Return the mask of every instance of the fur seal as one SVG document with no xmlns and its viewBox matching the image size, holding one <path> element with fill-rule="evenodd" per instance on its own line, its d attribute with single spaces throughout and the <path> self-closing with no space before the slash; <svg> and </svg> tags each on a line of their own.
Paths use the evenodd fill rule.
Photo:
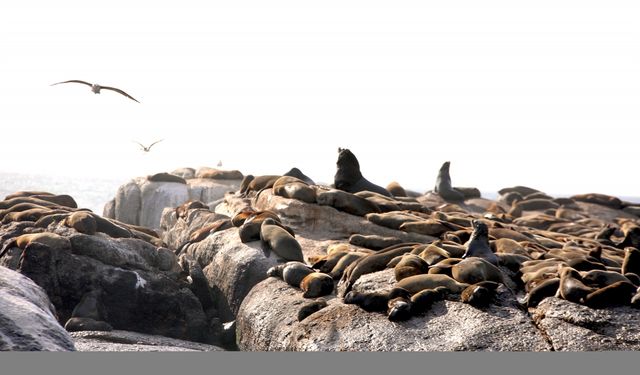
<svg viewBox="0 0 640 375">
<path fill-rule="evenodd" d="M 315 185 L 315 182 L 310 178 L 300 171 L 300 169 L 294 167 L 287 172 L 282 176 L 289 176 L 294 177 L 300 180 L 309 185 Z"/>
<path fill-rule="evenodd" d="M 348 252 L 345 256 L 341 257 L 334 267 L 330 270 L 329 275 L 335 280 L 339 280 L 343 277 L 344 272 L 351 264 L 368 255 L 367 253 L 359 252 Z"/>
<path fill-rule="evenodd" d="M 501 195 L 504 195 L 511 192 L 516 192 L 522 196 L 522 197 L 530 195 L 534 193 L 537 193 L 541 191 L 529 187 L 523 186 L 513 186 L 515 187 L 510 187 L 501 189 L 497 192 Z"/>
<path fill-rule="evenodd" d="M 622 202 L 619 198 L 603 194 L 593 193 L 587 194 L 580 194 L 569 197 L 575 201 L 593 203 L 616 209 L 622 209 Z"/>
<path fill-rule="evenodd" d="M 189 210 L 194 209 L 205 209 L 209 210 L 209 207 L 204 203 L 198 200 L 190 200 L 175 208 L 175 214 L 178 219 L 185 219 Z"/>
<path fill-rule="evenodd" d="M 349 292 L 354 284 L 360 276 L 385 269 L 389 261 L 397 256 L 411 251 L 417 243 L 402 243 L 379 251 L 379 252 L 362 257 L 350 265 L 343 274 L 341 281 L 345 283 L 346 286 L 343 295 Z"/>
<path fill-rule="evenodd" d="M 369 191 L 365 190 L 365 191 L 356 192 L 354 195 L 364 198 L 370 201 L 380 208 L 380 212 L 384 212 L 397 211 L 401 210 L 400 205 L 407 205 L 407 203 L 401 203 L 393 198 L 374 192 Z M 421 207 L 421 205 L 416 202 L 417 206 L 415 207 Z"/>
<path fill-rule="evenodd" d="M 556 297 L 561 297 L 566 300 L 577 303 L 582 303 L 584 298 L 595 290 L 585 285 L 582 281 L 582 279 L 578 271 L 566 266 L 559 265 L 560 282 Z"/>
<path fill-rule="evenodd" d="M 555 278 L 548 279 L 539 284 L 528 292 L 525 304 L 526 302 L 527 307 L 535 307 L 545 298 L 554 296 L 557 292 L 560 285 L 560 279 L 557 277 L 553 277 Z"/>
<path fill-rule="evenodd" d="M 219 180 L 242 180 L 244 177 L 240 171 L 236 170 L 222 170 L 213 168 L 209 168 L 203 167 L 198 170 L 195 175 L 196 178 L 210 179 Z"/>
<path fill-rule="evenodd" d="M 475 284 L 484 281 L 490 281 L 498 283 L 503 283 L 503 275 L 499 268 L 482 258 L 474 257 L 469 257 L 452 266 L 452 275 L 455 280 L 462 283 L 471 284 Z"/>
<path fill-rule="evenodd" d="M 640 276 L 640 251 L 636 248 L 630 247 L 625 248 L 625 254 L 624 259 L 622 265 L 621 273 L 623 274 L 630 273 L 634 273 Z"/>
<path fill-rule="evenodd" d="M 482 258 L 494 265 L 498 266 L 498 259 L 491 249 L 488 237 L 489 231 L 486 223 L 474 219 L 472 223 L 474 228 L 471 238 L 467 244 L 467 249 L 465 253 L 462 257 L 464 259 L 470 257 L 477 257 Z"/>
<path fill-rule="evenodd" d="M 6 195 L 3 200 L 7 200 L 12 199 L 18 197 L 27 197 L 35 195 L 46 195 L 50 196 L 54 194 L 44 191 L 19 191 Z"/>
<path fill-rule="evenodd" d="M 434 219 L 427 219 L 425 220 L 406 222 L 400 225 L 399 229 L 406 232 L 415 233 L 432 236 L 438 237 L 447 232 L 453 229 L 460 229 L 460 227 L 452 223 L 442 221 Z"/>
<path fill-rule="evenodd" d="M 442 165 L 438 173 L 434 190 L 434 192 L 441 196 L 441 197 L 447 201 L 460 202 L 464 201 L 465 198 L 463 194 L 452 187 L 450 175 L 449 171 L 450 163 L 449 161 L 445 161 Z"/>
<path fill-rule="evenodd" d="M 355 291 L 349 291 L 344 297 L 343 302 L 346 304 L 354 304 L 358 306 L 364 310 L 368 312 L 380 312 L 384 311 L 388 308 L 389 294 L 388 292 L 382 292 L 366 293 Z"/>
<path fill-rule="evenodd" d="M 603 308 L 612 306 L 629 305 L 633 296 L 636 293 L 637 287 L 628 281 L 619 281 L 609 285 L 598 289 L 588 294 L 584 299 L 584 304 L 592 308 Z"/>
<path fill-rule="evenodd" d="M 5 243 L 3 247 L 0 251 L 0 258 L 2 258 L 9 249 L 13 247 L 17 247 L 23 250 L 32 243 L 38 243 L 46 246 L 50 248 L 61 249 L 71 249 L 71 244 L 68 238 L 59 235 L 54 233 L 46 232 L 41 233 L 24 234 L 14 238 Z"/>
<path fill-rule="evenodd" d="M 260 232 L 262 223 L 268 218 L 272 219 L 280 226 L 289 232 L 293 236 L 294 234 L 292 230 L 283 224 L 281 222 L 277 214 L 272 211 L 260 211 L 245 219 L 240 227 L 238 232 L 242 243 L 260 240 Z"/>
<path fill-rule="evenodd" d="M 282 176 L 275 181 L 272 187 L 273 194 L 287 198 L 299 200 L 308 203 L 316 203 L 316 190 L 303 181 L 295 177 L 287 176 Z"/>
<path fill-rule="evenodd" d="M 435 265 L 443 260 L 451 258 L 451 255 L 447 251 L 432 243 L 429 245 L 419 254 L 421 258 L 425 260 L 428 265 Z"/>
<path fill-rule="evenodd" d="M 5 215 L 2 221 L 3 224 L 7 224 L 11 222 L 31 221 L 35 222 L 42 217 L 53 214 L 60 214 L 69 212 L 63 209 L 55 209 L 45 207 L 41 208 L 34 208 L 16 212 L 11 212 Z"/>
<path fill-rule="evenodd" d="M 65 324 L 65 329 L 70 332 L 79 331 L 110 331 L 114 328 L 108 323 L 103 320 L 104 312 L 104 307 L 100 301 L 100 290 L 94 290 L 84 294 L 79 302 L 73 310 L 70 318 Z"/>
<path fill-rule="evenodd" d="M 248 193 L 252 191 L 256 192 L 260 191 L 264 189 L 271 188 L 277 179 L 281 177 L 280 175 L 264 175 L 256 177 L 252 175 L 246 175 L 242 181 L 240 187 L 239 192 L 241 195 L 246 197 Z"/>
<path fill-rule="evenodd" d="M 304 304 L 299 310 L 297 315 L 297 319 L 299 322 L 305 319 L 312 314 L 319 311 L 328 306 L 326 300 L 322 298 L 318 298 L 317 300 Z"/>
<path fill-rule="evenodd" d="M 552 209 L 556 209 L 560 206 L 558 204 L 549 199 L 535 198 L 536 199 L 523 200 L 516 202 L 515 206 L 517 210 L 526 211 L 534 211 L 545 210 L 550 208 Z"/>
<path fill-rule="evenodd" d="M 457 294 L 462 292 L 470 284 L 460 283 L 447 275 L 439 274 L 421 274 L 419 275 L 411 276 L 401 280 L 395 286 L 408 290 L 412 295 L 426 289 L 434 289 L 441 286 L 446 287 L 449 292 Z"/>
<path fill-rule="evenodd" d="M 389 212 L 385 213 L 370 213 L 364 216 L 367 220 L 375 224 L 389 228 L 398 230 L 405 223 L 423 220 L 424 218 L 410 213 L 402 212 Z"/>
<path fill-rule="evenodd" d="M 466 303 L 478 308 L 488 306 L 492 302 L 499 284 L 495 282 L 491 281 L 482 281 L 469 286 L 462 291 L 461 296 L 461 302 Z"/>
<path fill-rule="evenodd" d="M 231 220 L 227 219 L 220 219 L 213 222 L 207 224 L 190 234 L 189 238 L 186 242 L 179 246 L 175 253 L 178 255 L 188 246 L 194 243 L 198 243 L 206 238 L 211 234 L 228 229 L 232 227 Z"/>
<path fill-rule="evenodd" d="M 235 227 L 239 227 L 250 217 L 258 213 L 257 212 L 256 210 L 249 206 L 247 206 L 238 211 L 232 218 L 231 221 L 233 226 Z"/>
<path fill-rule="evenodd" d="M 303 278 L 299 285 L 300 289 L 303 289 L 303 298 L 314 298 L 324 296 L 332 293 L 334 289 L 334 285 L 333 280 L 330 276 L 324 273 L 318 272 L 312 272 Z M 285 267 L 284 273 L 287 269 Z"/>
<path fill-rule="evenodd" d="M 390 321 L 405 321 L 411 318 L 412 314 L 411 294 L 407 291 L 401 288 L 395 288 L 390 292 L 387 311 L 387 316 Z"/>
<path fill-rule="evenodd" d="M 267 256 L 272 249 L 275 253 L 286 260 L 290 260 L 304 262 L 304 259 L 301 246 L 295 238 L 286 230 L 277 224 L 275 220 L 271 218 L 267 218 L 261 223 L 260 235 L 261 245 Z"/>
<path fill-rule="evenodd" d="M 378 235 L 370 235 L 354 234 L 349 237 L 349 243 L 353 245 L 370 249 L 377 250 L 383 249 L 396 244 L 402 243 L 402 240 L 396 237 L 386 237 Z"/>
<path fill-rule="evenodd" d="M 444 299 L 448 291 L 447 287 L 437 287 L 434 289 L 425 289 L 414 294 L 411 298 L 411 311 L 413 315 L 421 314 L 427 311 L 435 302 L 440 301 Z"/>
<path fill-rule="evenodd" d="M 427 262 L 417 255 L 408 253 L 403 255 L 399 262 L 394 268 L 394 273 L 396 281 L 399 281 L 407 277 L 427 273 L 429 269 L 429 265 Z"/>
<path fill-rule="evenodd" d="M 186 180 L 181 177 L 164 172 L 160 172 L 162 173 L 155 173 L 157 174 L 147 176 L 147 180 L 151 182 L 171 182 L 183 184 L 187 184 Z"/>
<path fill-rule="evenodd" d="M 340 211 L 343 211 L 350 214 L 358 216 L 364 216 L 370 213 L 380 213 L 380 208 L 370 201 L 364 198 L 360 197 L 348 192 L 336 189 L 332 189 L 328 191 L 319 191 L 316 195 L 316 200 L 317 204 L 330 206 Z"/>
<path fill-rule="evenodd" d="M 391 181 L 386 187 L 386 189 L 392 196 L 397 197 L 407 197 L 407 193 L 403 187 L 397 182 L 395 181 Z"/>
<path fill-rule="evenodd" d="M 95 219 L 90 212 L 82 211 L 78 211 L 72 213 L 65 218 L 64 223 L 65 226 L 72 228 L 81 233 L 92 235 L 96 233 L 97 229 L 97 224 Z"/>
<path fill-rule="evenodd" d="M 288 284 L 297 288 L 300 288 L 300 285 L 304 278 L 308 275 L 315 272 L 315 271 L 304 263 L 297 261 L 289 261 L 289 262 L 275 266 L 271 268 L 267 271 L 267 275 L 271 277 L 278 277 L 284 280 Z"/>
<path fill-rule="evenodd" d="M 380 186 L 374 184 L 364 178 L 360 170 L 360 165 L 355 155 L 348 149 L 339 148 L 338 150 L 337 171 L 334 177 L 334 185 L 336 189 L 342 190 L 347 192 L 354 193 L 365 190 L 375 192 L 390 197 L 391 195 L 388 191 Z"/>
</svg>

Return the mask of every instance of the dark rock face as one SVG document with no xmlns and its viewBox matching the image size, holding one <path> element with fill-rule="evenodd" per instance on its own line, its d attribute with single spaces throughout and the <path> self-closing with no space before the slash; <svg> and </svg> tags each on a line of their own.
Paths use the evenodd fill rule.
<svg viewBox="0 0 640 375">
<path fill-rule="evenodd" d="M 215 310 L 206 314 L 199 299 L 192 291 L 187 272 L 181 269 L 173 252 L 165 248 L 160 248 L 138 239 L 114 239 L 102 233 L 94 235 L 79 234 L 74 230 L 60 225 L 52 224 L 47 229 L 69 239 L 72 248 L 55 248 L 36 242 L 28 244 L 25 248 L 11 247 L 0 260 L 0 264 L 15 270 L 31 279 L 44 290 L 55 307 L 61 324 L 67 322 L 78 304 L 87 293 L 99 292 L 102 320 L 115 329 L 140 332 L 214 344 L 219 343 L 222 327 Z M 26 225 L 21 227 L 14 223 L 0 228 L 0 242 L 4 243 L 23 232 L 43 230 Z"/>
<path fill-rule="evenodd" d="M 44 291 L 30 279 L 1 265 L 0 267 L 0 351 L 74 351 L 75 347 L 72 339 L 56 319 L 55 309 Z"/>
</svg>

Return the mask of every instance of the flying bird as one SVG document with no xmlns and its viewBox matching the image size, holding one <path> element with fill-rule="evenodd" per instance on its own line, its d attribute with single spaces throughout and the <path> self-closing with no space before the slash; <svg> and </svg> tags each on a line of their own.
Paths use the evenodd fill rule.
<svg viewBox="0 0 640 375">
<path fill-rule="evenodd" d="M 145 146 L 140 143 L 136 141 L 132 141 L 138 144 L 144 152 L 149 152 L 152 146 L 162 141 L 163 139 L 156 141 L 149 145 L 150 146 Z"/>
<path fill-rule="evenodd" d="M 122 90 L 117 88 L 107 86 L 103 86 L 96 84 L 92 84 L 84 81 L 78 80 L 67 80 L 69 81 L 65 81 L 52 84 L 51 86 L 67 83 L 79 83 L 90 86 L 92 91 L 96 94 L 99 94 L 102 89 L 111 90 L 119 93 L 139 103 L 140 102 Z"/>
</svg>

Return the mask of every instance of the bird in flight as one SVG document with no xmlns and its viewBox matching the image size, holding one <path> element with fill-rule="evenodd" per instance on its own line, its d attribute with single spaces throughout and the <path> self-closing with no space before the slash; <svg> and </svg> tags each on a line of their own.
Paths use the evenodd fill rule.
<svg viewBox="0 0 640 375">
<path fill-rule="evenodd" d="M 149 145 L 150 146 L 145 146 L 140 143 L 136 141 L 132 141 L 138 144 L 144 152 L 149 152 L 152 146 L 162 141 L 163 139 L 156 141 Z"/>
<path fill-rule="evenodd" d="M 67 80 L 69 81 L 65 81 L 52 84 L 51 86 L 67 83 L 79 83 L 87 85 L 91 87 L 92 92 L 96 93 L 94 94 L 99 94 L 101 89 L 111 90 L 119 93 L 139 103 L 139 101 L 134 98 L 122 90 L 121 90 L 117 88 L 106 86 L 102 86 L 97 84 L 93 84 L 80 80 Z"/>
</svg>

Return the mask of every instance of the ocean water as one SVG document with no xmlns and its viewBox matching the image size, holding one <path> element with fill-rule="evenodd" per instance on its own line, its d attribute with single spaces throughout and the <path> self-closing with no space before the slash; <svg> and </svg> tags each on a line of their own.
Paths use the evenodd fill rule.
<svg viewBox="0 0 640 375">
<path fill-rule="evenodd" d="M 79 207 L 91 209 L 95 213 L 102 215 L 104 206 L 110 199 L 114 198 L 119 186 L 129 181 L 131 179 L 113 178 L 73 177 L 31 174 L 12 173 L 0 172 L 0 200 L 9 194 L 19 191 L 30 190 L 45 191 L 56 194 L 67 194 L 73 197 L 76 201 Z"/>
</svg>

